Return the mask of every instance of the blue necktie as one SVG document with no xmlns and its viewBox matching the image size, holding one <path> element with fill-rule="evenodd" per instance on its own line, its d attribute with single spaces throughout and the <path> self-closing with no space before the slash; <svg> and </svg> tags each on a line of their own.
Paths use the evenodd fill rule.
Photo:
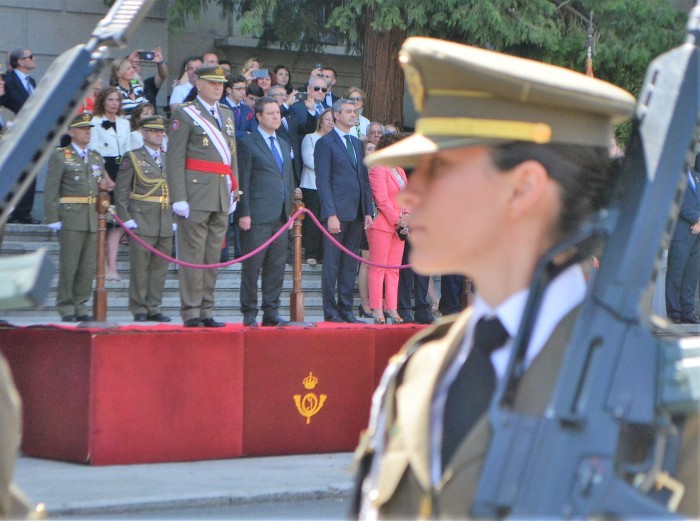
<svg viewBox="0 0 700 521">
<path fill-rule="evenodd" d="M 241 126 L 241 120 L 240 118 L 241 110 L 239 105 L 235 105 L 233 108 L 233 112 L 235 117 L 236 128 L 239 129 Z"/>
<path fill-rule="evenodd" d="M 278 168 L 281 175 L 283 174 L 283 161 L 275 145 L 275 139 L 274 135 L 269 137 L 270 141 L 270 144 L 271 150 L 276 162 L 277 162 Z"/>
</svg>

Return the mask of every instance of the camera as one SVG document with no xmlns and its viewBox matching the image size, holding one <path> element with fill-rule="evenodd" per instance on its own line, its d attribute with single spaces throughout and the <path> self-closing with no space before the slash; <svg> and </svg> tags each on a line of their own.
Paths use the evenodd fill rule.
<svg viewBox="0 0 700 521">
<path fill-rule="evenodd" d="M 302 102 L 306 101 L 308 97 L 308 93 L 306 92 L 299 92 L 301 93 L 297 93 L 296 98 L 297 96 L 298 101 L 302 101 Z"/>
<path fill-rule="evenodd" d="M 252 71 L 252 78 L 257 79 L 264 78 L 269 76 L 269 73 L 267 69 L 256 69 Z"/>
<path fill-rule="evenodd" d="M 146 61 L 153 61 L 154 57 L 154 52 L 152 51 L 140 51 L 139 54 L 139 59 Z"/>
<path fill-rule="evenodd" d="M 323 64 L 321 63 L 317 63 L 314 65 L 314 69 L 323 69 Z"/>
</svg>

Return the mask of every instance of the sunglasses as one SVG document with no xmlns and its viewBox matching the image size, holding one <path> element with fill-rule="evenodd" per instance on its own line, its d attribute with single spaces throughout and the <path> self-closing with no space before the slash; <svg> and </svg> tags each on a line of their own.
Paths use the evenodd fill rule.
<svg viewBox="0 0 700 521">
<path fill-rule="evenodd" d="M 359 101 L 363 101 L 364 98 L 361 96 L 357 96 L 359 97 L 349 97 L 348 99 L 351 101 L 355 102 Z"/>
<path fill-rule="evenodd" d="M 314 86 L 313 89 L 316 92 L 320 90 L 321 91 L 324 93 L 326 93 L 328 90 L 328 88 L 326 88 L 318 86 Z"/>
<path fill-rule="evenodd" d="M 34 59 L 34 55 L 32 54 L 28 55 L 30 56 L 24 56 L 21 58 L 19 59 Z"/>
</svg>

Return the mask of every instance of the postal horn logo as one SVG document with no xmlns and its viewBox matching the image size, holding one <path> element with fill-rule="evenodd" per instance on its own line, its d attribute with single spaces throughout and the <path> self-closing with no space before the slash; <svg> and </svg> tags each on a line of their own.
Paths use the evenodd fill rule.
<svg viewBox="0 0 700 521">
<path fill-rule="evenodd" d="M 327 398 L 327 395 L 321 393 L 318 397 L 314 392 L 309 392 L 303 396 L 300 394 L 293 395 L 294 402 L 299 413 L 306 418 L 306 425 L 310 424 L 311 418 L 321 410 Z M 307 390 L 313 390 L 318 383 L 318 378 L 314 376 L 311 371 L 308 376 L 302 380 L 302 383 Z"/>
</svg>

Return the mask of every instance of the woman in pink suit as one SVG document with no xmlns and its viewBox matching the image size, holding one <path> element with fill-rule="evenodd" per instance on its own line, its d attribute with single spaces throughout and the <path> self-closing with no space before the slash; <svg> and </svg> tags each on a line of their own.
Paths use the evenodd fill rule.
<svg viewBox="0 0 700 521">
<path fill-rule="evenodd" d="M 377 215 L 367 233 L 371 261 L 386 265 L 397 266 L 401 264 L 404 247 L 404 242 L 397 232 L 397 227 L 407 229 L 409 214 L 396 201 L 397 194 L 405 187 L 407 180 L 404 170 L 398 166 L 394 168 L 379 166 L 372 168 L 369 173 L 370 184 L 374 200 L 377 207 Z M 399 270 L 369 266 L 369 297 L 375 324 L 386 324 L 382 304 L 382 296 L 384 296 L 386 313 L 391 323 L 398 324 L 403 322 L 397 312 L 397 300 L 399 276 Z M 380 140 L 376 150 L 389 146 L 404 136 L 397 134 L 386 134 Z"/>
</svg>

